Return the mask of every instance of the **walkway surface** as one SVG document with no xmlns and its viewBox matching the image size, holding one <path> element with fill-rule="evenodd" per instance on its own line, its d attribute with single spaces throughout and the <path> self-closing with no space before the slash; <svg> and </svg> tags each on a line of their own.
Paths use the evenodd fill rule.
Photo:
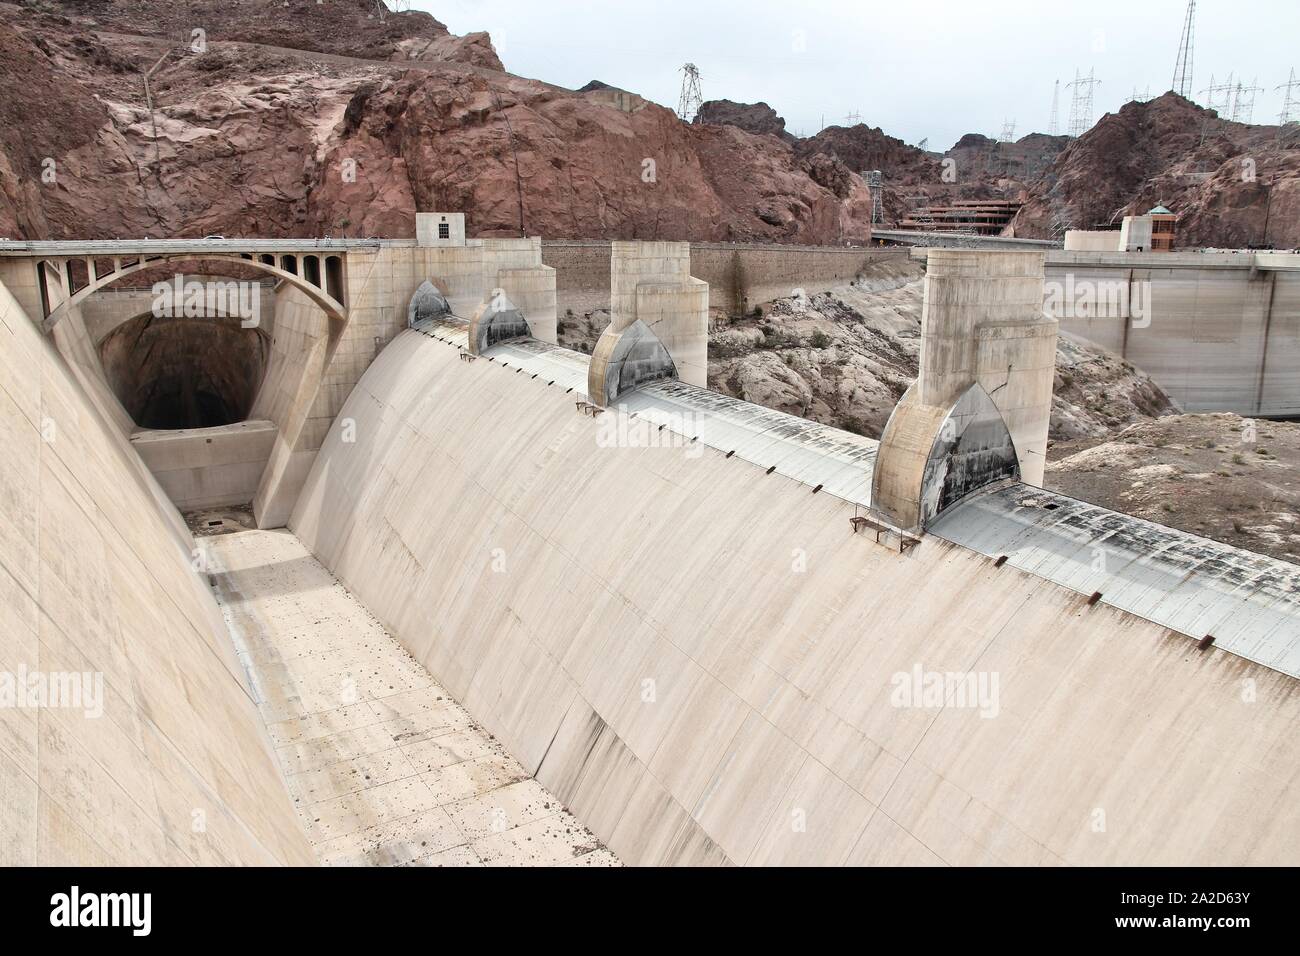
<svg viewBox="0 0 1300 956">
<path fill-rule="evenodd" d="M 247 531 L 200 538 L 224 613 L 301 818 L 322 865 L 619 865 L 616 857 L 495 741 L 307 550 L 291 532 Z"/>
</svg>

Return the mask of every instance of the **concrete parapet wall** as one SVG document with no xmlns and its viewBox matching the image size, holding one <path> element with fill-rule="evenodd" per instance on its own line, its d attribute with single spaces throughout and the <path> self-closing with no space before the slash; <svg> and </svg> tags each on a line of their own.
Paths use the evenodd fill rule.
<svg viewBox="0 0 1300 956">
<path fill-rule="evenodd" d="M 1111 252 L 1120 251 L 1121 234 L 1118 230 L 1100 231 L 1066 230 L 1064 240 L 1064 250 L 1069 251 L 1092 251 Z"/>
<path fill-rule="evenodd" d="M 691 274 L 711 284 L 711 305 L 726 310 L 729 315 L 739 315 L 779 298 L 790 296 L 801 288 L 808 296 L 847 284 L 874 262 L 906 255 L 900 250 L 865 247 L 768 245 L 698 243 L 691 246 Z"/>
<path fill-rule="evenodd" d="M 0 865 L 310 865 L 314 860 L 222 618 L 202 577 L 192 568 L 194 543 L 144 465 L 16 300 L 0 284 L 0 432 L 7 452 L 0 466 L 0 495 L 6 503 L 0 549 L 0 678 L 24 673 L 28 685 L 75 679 L 83 692 L 60 706 L 6 703 L 0 710 Z"/>
<path fill-rule="evenodd" d="M 905 554 L 848 529 L 854 506 L 720 452 L 602 444 L 600 422 L 575 413 L 570 395 L 489 362 L 463 363 L 455 346 L 408 331 L 366 373 L 343 412 L 358 422 L 354 445 L 330 431 L 291 521 L 293 530 L 459 701 L 627 863 L 782 864 L 1288 864 L 1300 859 L 1300 801 L 1293 775 L 1275 771 L 1300 761 L 1300 699 L 1293 679 L 1211 648 L 1198 654 L 1187 638 L 929 535 Z M 981 674 L 1000 686 L 995 713 L 975 706 L 925 706 L 921 681 L 942 673 Z M 1255 699 L 1242 703 L 1241 681 L 1254 681 Z"/>
</svg>

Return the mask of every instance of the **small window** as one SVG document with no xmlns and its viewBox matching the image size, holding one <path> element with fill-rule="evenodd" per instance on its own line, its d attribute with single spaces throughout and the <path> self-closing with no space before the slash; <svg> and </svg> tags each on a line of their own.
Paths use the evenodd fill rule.
<svg viewBox="0 0 1300 956">
<path fill-rule="evenodd" d="M 450 239 L 450 230 L 449 223 L 438 223 L 438 239 Z"/>
</svg>

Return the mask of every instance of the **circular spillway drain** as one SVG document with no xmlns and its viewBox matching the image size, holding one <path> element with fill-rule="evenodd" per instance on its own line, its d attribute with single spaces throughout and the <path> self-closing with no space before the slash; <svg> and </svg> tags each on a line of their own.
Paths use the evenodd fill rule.
<svg viewBox="0 0 1300 956">
<path fill-rule="evenodd" d="M 145 315 L 123 322 L 100 342 L 99 351 L 103 369 L 113 390 L 137 426 L 150 429 L 179 429 L 221 426 L 247 419 L 264 377 L 269 353 L 269 338 L 261 328 L 242 328 L 238 319 L 163 317 Z"/>
</svg>

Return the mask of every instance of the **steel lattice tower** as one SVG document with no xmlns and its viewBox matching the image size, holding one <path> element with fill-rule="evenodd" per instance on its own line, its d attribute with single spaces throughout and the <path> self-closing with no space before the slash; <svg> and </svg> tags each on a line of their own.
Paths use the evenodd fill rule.
<svg viewBox="0 0 1300 956">
<path fill-rule="evenodd" d="M 1230 109 L 1234 86 L 1231 72 L 1226 83 L 1216 84 L 1213 74 L 1210 85 L 1201 93 L 1205 98 L 1205 106 L 1219 114 L 1222 119 L 1225 113 Z"/>
<path fill-rule="evenodd" d="M 1053 136 L 1059 135 L 1059 97 L 1060 83 L 1058 78 L 1054 85 L 1054 89 L 1048 133 Z"/>
<path fill-rule="evenodd" d="M 1300 82 L 1296 78 L 1296 71 L 1292 67 L 1288 82 L 1276 88 L 1276 90 L 1285 91 L 1282 111 L 1279 115 L 1279 123 L 1283 126 L 1300 120 L 1300 98 L 1295 97 L 1295 92 L 1300 86 Z"/>
<path fill-rule="evenodd" d="M 1083 79 L 1076 69 L 1076 79 L 1067 86 L 1073 89 L 1073 93 L 1069 134 L 1073 137 L 1081 136 L 1092 127 L 1094 87 L 1102 82 L 1095 78 L 1095 70 L 1090 70 L 1089 76 Z"/>
<path fill-rule="evenodd" d="M 1178 53 L 1171 89 L 1189 100 L 1192 94 L 1193 80 L 1194 34 L 1195 0 L 1189 0 Z"/>
<path fill-rule="evenodd" d="M 1264 90 L 1256 85 L 1243 86 L 1239 81 L 1232 91 L 1231 121 L 1247 124 L 1252 123 L 1256 94 Z"/>
<path fill-rule="evenodd" d="M 700 80 L 701 76 L 697 67 L 692 63 L 685 63 L 681 69 L 683 78 L 678 110 L 679 118 L 685 122 L 693 122 L 701 107 L 703 101 Z"/>
<path fill-rule="evenodd" d="M 882 201 L 883 179 L 881 171 L 876 170 L 863 173 L 872 197 L 872 216 L 871 221 L 873 225 L 883 223 L 883 205 Z"/>
</svg>

